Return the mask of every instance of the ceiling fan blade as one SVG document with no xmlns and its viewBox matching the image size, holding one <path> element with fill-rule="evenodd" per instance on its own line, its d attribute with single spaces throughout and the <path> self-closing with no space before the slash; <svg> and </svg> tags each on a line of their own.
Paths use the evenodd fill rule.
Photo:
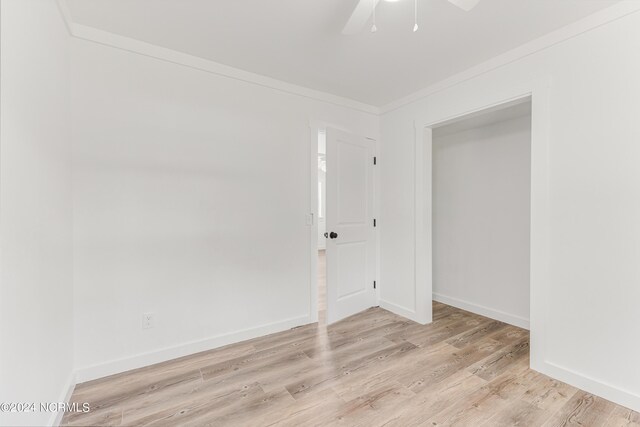
<svg viewBox="0 0 640 427">
<path fill-rule="evenodd" d="M 480 0 L 448 0 L 448 1 L 466 11 L 470 11 L 472 9 L 478 4 Z"/>
<path fill-rule="evenodd" d="M 371 16 L 373 8 L 380 0 L 359 0 L 348 21 L 341 32 L 345 35 L 352 35 L 360 32 L 366 24 Z"/>
</svg>

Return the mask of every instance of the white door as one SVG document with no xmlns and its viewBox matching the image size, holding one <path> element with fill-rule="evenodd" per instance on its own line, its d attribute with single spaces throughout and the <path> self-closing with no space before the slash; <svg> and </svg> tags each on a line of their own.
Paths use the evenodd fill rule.
<svg viewBox="0 0 640 427">
<path fill-rule="evenodd" d="M 366 309 L 375 305 L 374 275 L 375 271 L 375 244 L 373 216 L 373 182 L 374 142 L 364 137 L 328 128 L 326 132 L 327 177 L 326 210 L 327 310 L 327 322 L 332 323 Z"/>
</svg>

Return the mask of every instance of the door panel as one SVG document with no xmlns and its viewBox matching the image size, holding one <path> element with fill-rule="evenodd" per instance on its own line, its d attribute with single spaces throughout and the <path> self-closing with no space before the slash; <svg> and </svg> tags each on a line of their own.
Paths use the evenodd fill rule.
<svg viewBox="0 0 640 427">
<path fill-rule="evenodd" d="M 375 265 L 375 243 L 373 223 L 373 164 L 374 142 L 365 138 L 329 128 L 326 133 L 327 141 L 327 164 L 326 229 L 328 233 L 334 233 L 335 238 L 327 238 L 326 243 L 327 265 L 327 320 L 331 323 L 375 305 L 375 292 L 373 288 Z"/>
<path fill-rule="evenodd" d="M 367 221 L 367 202 L 366 197 L 354 197 L 354 195 L 365 195 L 367 190 L 367 182 L 368 150 L 362 146 L 343 141 L 339 139 L 336 149 L 337 153 L 336 159 L 338 163 L 336 170 L 338 174 L 337 187 L 337 201 L 338 213 L 337 224 L 357 224 L 364 225 Z"/>
<path fill-rule="evenodd" d="M 349 243 L 336 245 L 338 266 L 337 267 L 338 271 L 337 278 L 338 301 L 344 300 L 358 293 L 366 290 L 365 283 L 367 279 L 365 272 L 367 259 L 366 244 L 362 242 Z"/>
</svg>

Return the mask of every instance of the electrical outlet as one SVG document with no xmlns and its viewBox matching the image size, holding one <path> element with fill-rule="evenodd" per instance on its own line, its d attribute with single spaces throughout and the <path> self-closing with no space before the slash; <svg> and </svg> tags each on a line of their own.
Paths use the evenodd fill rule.
<svg viewBox="0 0 640 427">
<path fill-rule="evenodd" d="M 154 313 L 143 313 L 142 318 L 142 328 L 144 329 L 148 329 L 153 327 L 154 325 Z"/>
</svg>

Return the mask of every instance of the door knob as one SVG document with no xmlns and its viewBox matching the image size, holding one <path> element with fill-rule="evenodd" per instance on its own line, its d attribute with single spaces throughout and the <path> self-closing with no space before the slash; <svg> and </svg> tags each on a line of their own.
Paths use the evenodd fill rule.
<svg viewBox="0 0 640 427">
<path fill-rule="evenodd" d="M 334 239 L 338 237 L 338 234 L 334 232 L 331 232 L 329 235 L 330 238 L 333 239 Z"/>
<path fill-rule="evenodd" d="M 329 236 L 328 232 L 325 232 L 324 235 L 325 238 L 328 238 Z"/>
</svg>

